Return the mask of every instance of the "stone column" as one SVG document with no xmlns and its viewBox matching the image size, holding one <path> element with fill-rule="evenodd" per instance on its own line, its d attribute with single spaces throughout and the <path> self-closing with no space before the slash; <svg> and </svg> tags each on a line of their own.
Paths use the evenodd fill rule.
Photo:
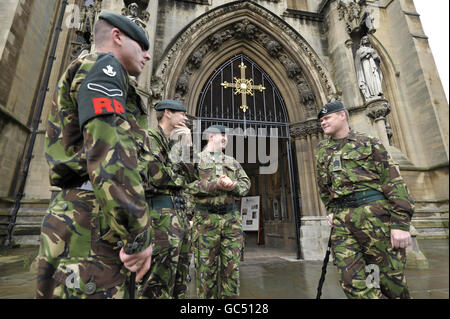
<svg viewBox="0 0 450 319">
<path fill-rule="evenodd" d="M 328 25 L 328 43 L 331 60 L 334 70 L 334 78 L 337 89 L 342 91 L 342 96 L 344 104 L 348 107 L 358 106 L 364 103 L 358 88 L 353 56 L 352 49 L 353 43 L 347 30 L 346 22 L 340 14 L 338 9 L 339 1 L 331 1 L 329 10 L 327 14 L 326 21 Z"/>
<path fill-rule="evenodd" d="M 317 144 L 317 135 L 320 128 L 316 119 L 313 119 L 293 124 L 291 128 L 291 134 L 295 139 L 297 160 L 302 206 L 302 216 L 316 216 L 320 215 L 320 208 L 317 200 L 318 198 L 315 173 L 315 147 Z"/>
<path fill-rule="evenodd" d="M 316 119 L 314 118 L 302 122 L 296 123 L 291 126 L 291 134 L 295 139 L 297 155 L 298 171 L 302 204 L 300 225 L 300 242 L 302 254 L 302 258 L 306 260 L 321 260 L 325 254 L 329 232 L 329 228 L 326 224 L 325 213 L 320 201 L 316 180 L 316 162 L 315 157 L 317 144 L 321 135 L 320 125 Z"/>
<path fill-rule="evenodd" d="M 161 99 L 161 94 L 160 96 L 161 89 L 164 84 L 158 79 L 154 79 L 152 71 L 155 60 L 154 59 L 155 51 L 156 35 L 156 31 L 158 19 L 158 15 L 159 1 L 150 1 L 148 9 L 150 13 L 150 18 L 147 24 L 147 29 L 149 36 L 150 48 L 149 52 L 151 57 L 151 60 L 146 69 L 145 77 L 143 74 L 141 77 L 146 79 L 146 87 L 150 93 L 150 96 L 148 100 L 149 108 L 149 125 L 152 127 L 157 127 L 157 122 L 155 112 L 152 106 L 159 100 Z"/>
<path fill-rule="evenodd" d="M 390 106 L 387 100 L 383 98 L 378 98 L 380 99 L 373 100 L 367 103 L 366 104 L 366 114 L 369 118 L 373 119 L 378 135 L 383 144 L 387 148 L 389 148 L 389 142 L 388 133 L 386 127 L 386 117 L 390 112 Z"/>
</svg>

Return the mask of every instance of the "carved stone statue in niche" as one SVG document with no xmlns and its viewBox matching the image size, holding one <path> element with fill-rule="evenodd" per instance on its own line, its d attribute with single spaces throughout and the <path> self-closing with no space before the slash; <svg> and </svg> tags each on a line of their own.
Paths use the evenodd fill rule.
<svg viewBox="0 0 450 319">
<path fill-rule="evenodd" d="M 339 20 L 344 20 L 348 34 L 357 33 L 364 29 L 366 33 L 374 33 L 376 30 L 374 23 L 374 18 L 371 12 L 374 12 L 374 8 L 370 9 L 366 4 L 365 0 L 339 0 L 337 7 L 338 12 L 339 16 Z"/>
<path fill-rule="evenodd" d="M 123 15 L 130 19 L 145 30 L 146 28 L 146 22 L 148 22 L 149 18 L 149 14 L 146 10 L 142 10 L 140 9 L 138 4 L 134 2 L 130 3 L 127 7 L 122 9 L 122 15 Z"/>
<path fill-rule="evenodd" d="M 346 24 L 347 31 L 349 34 L 354 31 L 359 29 L 360 22 L 361 6 L 358 2 L 354 1 L 347 1 L 339 0 L 337 7 L 338 12 L 339 16 L 339 20 L 344 20 Z"/>
<path fill-rule="evenodd" d="M 91 0 L 89 1 L 85 1 L 81 9 L 79 20 L 79 24 L 76 28 L 75 34 L 75 38 L 71 43 L 71 47 L 70 56 L 72 60 L 80 56 L 89 52 L 93 43 L 93 30 L 96 19 L 101 10 L 101 6 L 102 0 Z"/>
<path fill-rule="evenodd" d="M 376 50 L 372 48 L 368 36 L 363 36 L 360 42 L 360 46 L 355 54 L 355 64 L 359 87 L 364 97 L 366 102 L 383 96 L 382 87 L 381 59 Z"/>
</svg>

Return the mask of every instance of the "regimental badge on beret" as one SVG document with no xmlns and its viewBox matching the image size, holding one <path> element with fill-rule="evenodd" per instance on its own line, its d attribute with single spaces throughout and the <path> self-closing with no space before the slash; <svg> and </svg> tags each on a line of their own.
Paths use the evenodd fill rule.
<svg viewBox="0 0 450 319">
<path fill-rule="evenodd" d="M 187 108 L 179 101 L 173 100 L 162 100 L 155 105 L 155 110 L 159 111 L 167 109 L 179 111 L 187 112 Z"/>
<path fill-rule="evenodd" d="M 345 108 L 342 102 L 336 100 L 336 101 L 331 102 L 324 105 L 321 109 L 318 114 L 318 119 L 321 120 L 319 119 L 325 115 L 325 114 L 329 114 L 344 110 L 345 110 Z"/>
</svg>

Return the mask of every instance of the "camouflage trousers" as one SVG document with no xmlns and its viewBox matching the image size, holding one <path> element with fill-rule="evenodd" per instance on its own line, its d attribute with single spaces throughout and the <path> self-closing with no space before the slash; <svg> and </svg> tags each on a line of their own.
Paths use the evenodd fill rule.
<svg viewBox="0 0 450 319">
<path fill-rule="evenodd" d="M 152 261 L 150 269 L 141 282 L 138 289 L 140 298 L 161 299 L 181 299 L 185 298 L 187 287 L 186 281 L 189 269 L 191 246 L 191 230 L 188 218 L 185 211 L 168 208 L 163 208 L 156 210 L 152 210 L 152 222 L 154 233 L 154 241 L 153 246 Z"/>
<path fill-rule="evenodd" d="M 44 218 L 41 226 L 40 247 L 38 257 L 38 268 L 36 298 L 87 298 L 91 299 L 102 298 L 128 298 L 128 283 L 129 273 L 123 266 L 119 257 L 120 247 L 116 245 L 118 239 L 107 228 L 93 192 L 76 189 L 65 189 L 52 196 L 47 214 Z"/>
<path fill-rule="evenodd" d="M 194 225 L 193 241 L 194 251 L 194 257 L 196 272 L 196 280 L 197 294 L 198 298 L 207 299 L 217 299 L 234 298 L 238 296 L 240 292 L 239 267 L 243 246 L 243 241 L 242 218 L 240 212 L 236 211 L 221 215 L 200 211 L 196 211 L 193 219 Z"/>
<path fill-rule="evenodd" d="M 402 298 L 410 298 L 404 273 L 406 261 L 406 249 L 392 249 L 390 238 L 390 225 L 389 203 L 385 200 L 378 200 L 356 208 L 335 209 L 333 220 L 332 249 L 334 263 L 337 267 L 340 279 L 340 284 L 348 298 L 369 299 Z"/>
</svg>

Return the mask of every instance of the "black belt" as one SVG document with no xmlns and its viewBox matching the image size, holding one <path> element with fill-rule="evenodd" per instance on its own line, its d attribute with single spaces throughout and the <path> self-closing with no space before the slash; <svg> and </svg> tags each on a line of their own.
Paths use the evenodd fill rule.
<svg viewBox="0 0 450 319">
<path fill-rule="evenodd" d="M 213 205 L 196 204 L 195 209 L 195 210 L 202 211 L 206 211 L 209 213 L 223 215 L 237 210 L 237 207 L 235 203 L 231 204 Z"/>
<path fill-rule="evenodd" d="M 148 200 L 148 201 L 151 208 L 158 210 L 159 209 L 166 208 L 184 210 L 185 208 L 185 200 L 184 198 L 179 196 L 161 195 L 155 195 L 146 199 Z"/>
<path fill-rule="evenodd" d="M 332 200 L 332 204 L 338 208 L 358 207 L 373 201 L 384 199 L 386 199 L 383 193 L 375 190 L 368 190 L 354 193 L 349 195 L 340 197 Z"/>
</svg>

